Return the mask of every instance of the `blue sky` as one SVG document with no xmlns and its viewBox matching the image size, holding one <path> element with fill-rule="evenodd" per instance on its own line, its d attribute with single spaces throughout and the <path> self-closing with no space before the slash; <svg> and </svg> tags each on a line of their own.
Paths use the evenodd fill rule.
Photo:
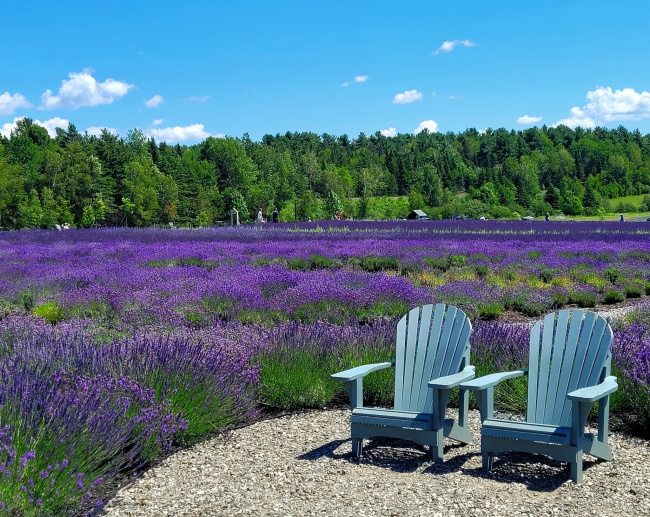
<svg viewBox="0 0 650 517">
<path fill-rule="evenodd" d="M 510 129 L 565 123 L 571 127 L 622 126 L 650 134 L 650 1 L 434 1 L 241 1 L 64 2 L 10 2 L 1 10 L 0 27 L 4 42 L 0 68 L 0 132 L 8 135 L 17 118 L 28 116 L 51 131 L 73 122 L 79 131 L 96 132 L 104 126 L 123 136 L 135 127 L 160 140 L 193 144 L 211 135 L 242 136 L 246 131 L 254 141 L 267 134 L 301 131 L 356 137 L 361 133 L 410 133 L 424 129 L 443 132 L 504 127 Z"/>
</svg>

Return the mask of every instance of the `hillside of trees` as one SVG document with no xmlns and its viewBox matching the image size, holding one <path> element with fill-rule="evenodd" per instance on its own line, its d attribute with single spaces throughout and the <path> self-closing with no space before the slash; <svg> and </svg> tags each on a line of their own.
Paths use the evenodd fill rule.
<svg viewBox="0 0 650 517">
<path fill-rule="evenodd" d="M 402 134 L 392 137 L 360 134 L 356 139 L 326 134 L 290 133 L 264 136 L 260 142 L 252 141 L 246 133 L 242 138 L 211 138 L 190 147 L 156 142 L 135 128 L 124 139 L 105 130 L 98 136 L 81 135 L 72 123 L 51 138 L 46 130 L 29 119 L 21 119 L 8 139 L 0 135 L 0 226 L 5 229 L 50 228 L 67 222 L 76 227 L 106 226 L 211 225 L 227 219 L 230 208 L 238 208 L 242 222 L 252 219 L 260 206 L 266 216 L 277 206 L 283 221 L 331 218 L 335 209 L 357 219 L 404 217 L 409 209 L 421 208 L 437 219 L 461 213 L 468 217 L 507 218 L 543 214 L 592 215 L 626 208 L 614 206 L 607 200 L 628 195 L 644 195 L 644 209 L 650 208 L 650 136 L 624 129 L 533 128 L 522 131 L 488 130 L 481 134 L 473 128 L 460 133 L 436 133 Z"/>
</svg>

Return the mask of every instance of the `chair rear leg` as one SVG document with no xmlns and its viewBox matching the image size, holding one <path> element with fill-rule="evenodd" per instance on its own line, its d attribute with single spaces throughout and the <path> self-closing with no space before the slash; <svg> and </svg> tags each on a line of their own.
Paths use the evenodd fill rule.
<svg viewBox="0 0 650 517">
<path fill-rule="evenodd" d="M 582 482 L 583 472 L 583 451 L 579 450 L 576 454 L 576 460 L 570 463 L 570 473 L 571 479 L 574 483 L 579 484 Z"/>
<path fill-rule="evenodd" d="M 352 438 L 352 454 L 358 458 L 362 456 L 363 444 L 363 439 L 361 438 Z"/>
<path fill-rule="evenodd" d="M 482 463 L 483 471 L 485 472 L 489 472 L 492 470 L 494 461 L 494 453 L 486 452 L 482 452 Z"/>
<path fill-rule="evenodd" d="M 430 453 L 432 458 L 434 462 L 440 464 L 444 462 L 443 454 L 444 448 L 444 436 L 443 429 L 439 429 L 436 434 L 437 434 L 437 438 L 436 443 L 430 447 Z"/>
</svg>

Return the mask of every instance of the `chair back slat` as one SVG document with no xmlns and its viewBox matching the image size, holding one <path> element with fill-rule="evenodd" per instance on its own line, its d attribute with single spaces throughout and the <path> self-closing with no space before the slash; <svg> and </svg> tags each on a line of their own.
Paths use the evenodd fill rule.
<svg viewBox="0 0 650 517">
<path fill-rule="evenodd" d="M 438 348 L 440 341 L 440 332 L 431 332 L 431 329 L 438 329 L 442 328 L 446 308 L 445 304 L 436 304 L 430 326 L 427 332 L 420 334 L 429 341 L 424 345 L 426 350 L 425 359 L 422 369 L 422 381 L 419 386 L 419 390 L 415 403 L 415 407 L 424 407 L 429 390 L 426 382 L 422 382 L 429 376 L 424 372 L 432 372 L 435 359 L 436 359 Z"/>
<path fill-rule="evenodd" d="M 458 310 L 454 316 L 453 326 L 450 337 L 447 341 L 444 357 L 440 346 L 436 360 L 442 363 L 441 369 L 435 368 L 429 380 L 459 372 L 461 368 L 469 365 L 469 360 L 463 361 L 464 357 L 469 357 L 470 345 L 469 340 L 472 328 L 469 318 L 462 311 Z M 433 400 L 433 392 L 427 388 L 427 396 L 423 407 L 428 408 L 432 406 Z"/>
<path fill-rule="evenodd" d="M 397 326 L 395 368 L 395 390 L 394 407 L 397 411 L 403 409 L 402 406 L 403 379 L 404 375 L 404 357 L 406 348 L 407 330 L 407 320 L 410 313 L 402 317 Z"/>
<path fill-rule="evenodd" d="M 583 311 L 579 310 L 573 310 L 570 326 L 567 334 L 566 345 L 562 362 L 560 375 L 556 391 L 555 402 L 553 412 L 550 418 L 552 422 L 561 420 L 564 407 L 566 401 L 565 394 L 568 393 L 568 385 L 574 365 L 574 359 L 579 338 L 582 327 Z"/>
<path fill-rule="evenodd" d="M 582 358 L 586 356 L 591 338 L 591 330 L 595 322 L 597 315 L 590 311 L 585 311 L 581 326 L 580 334 L 574 357 L 571 358 L 574 363 L 570 378 L 566 388 L 568 393 L 578 388 L 582 371 L 581 364 L 575 365 L 575 357 Z M 559 422 L 570 422 L 572 404 L 565 400 Z"/>
<path fill-rule="evenodd" d="M 432 405 L 431 391 L 427 385 L 430 380 L 459 371 L 460 365 L 469 348 L 469 336 L 471 332 L 471 324 L 462 310 L 443 304 L 437 304 L 435 308 L 431 305 L 413 309 L 398 323 L 398 340 L 396 348 L 395 406 L 397 410 L 423 412 Z"/>
<path fill-rule="evenodd" d="M 580 388 L 586 386 L 597 384 L 602 372 L 603 364 L 609 351 L 611 340 L 608 335 L 608 331 L 611 332 L 611 328 L 603 317 L 597 318 L 592 330 L 588 353 L 584 361 L 583 369 L 578 386 Z"/>
<path fill-rule="evenodd" d="M 422 383 L 424 372 L 424 366 L 427 353 L 427 344 L 430 333 L 431 323 L 433 308 L 430 304 L 422 307 L 419 329 L 418 342 L 415 361 L 413 369 L 412 392 L 412 397 L 414 391 L 416 397 L 419 396 L 419 390 Z"/>
<path fill-rule="evenodd" d="M 418 348 L 419 342 L 418 338 L 422 327 L 420 318 L 421 314 L 420 308 L 415 308 L 410 311 L 407 332 L 407 340 L 404 359 L 404 367 L 402 395 L 402 408 L 407 410 L 410 402 L 414 371 L 415 358 Z"/>
<path fill-rule="evenodd" d="M 529 364 L 528 367 L 528 386 L 527 409 L 527 421 L 534 421 L 537 407 L 537 388 L 539 368 L 539 360 L 541 347 L 542 343 L 540 330 L 542 321 L 536 322 L 531 331 L 530 338 Z"/>
<path fill-rule="evenodd" d="M 571 402 L 566 399 L 567 393 L 583 387 L 597 384 L 602 376 L 603 369 L 609 355 L 612 332 L 606 320 L 592 312 L 579 310 L 564 310 L 544 316 L 543 322 L 538 322 L 531 331 L 529 369 L 528 402 L 528 422 L 562 426 L 570 424 L 571 414 Z"/>
<path fill-rule="evenodd" d="M 543 321 L 544 323 L 542 334 L 542 343 L 540 353 L 538 377 L 537 390 L 537 397 L 536 410 L 534 420 L 536 422 L 543 422 L 546 409 L 546 398 L 548 390 L 549 372 L 551 363 L 554 333 L 553 330 L 555 322 L 555 314 L 552 313 L 545 316 Z"/>
<path fill-rule="evenodd" d="M 438 349 L 431 374 L 431 379 L 437 378 L 443 375 L 443 367 L 448 349 L 450 339 L 455 323 L 458 310 L 455 306 L 449 306 L 445 315 L 444 322 L 440 333 L 440 337 Z"/>
<path fill-rule="evenodd" d="M 464 354 L 467 352 L 469 343 L 469 336 L 471 332 L 471 323 L 468 317 L 460 317 L 457 315 L 454 329 L 450 343 L 449 350 L 454 350 L 452 358 L 447 369 L 443 371 L 443 375 L 450 375 L 459 371 L 460 365 Z"/>
<path fill-rule="evenodd" d="M 558 314 L 555 326 L 555 330 L 553 340 L 553 348 L 551 354 L 551 366 L 549 374 L 544 416 L 542 417 L 544 421 L 551 421 L 555 408 L 557 391 L 559 386 L 560 374 L 560 370 L 567 342 L 567 332 L 569 321 L 569 315 L 565 313 Z"/>
</svg>

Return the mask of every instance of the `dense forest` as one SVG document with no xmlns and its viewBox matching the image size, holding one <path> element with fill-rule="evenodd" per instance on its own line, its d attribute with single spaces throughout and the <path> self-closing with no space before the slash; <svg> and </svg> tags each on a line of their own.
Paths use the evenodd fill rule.
<svg viewBox="0 0 650 517">
<path fill-rule="evenodd" d="M 240 138 L 208 138 L 199 144 L 186 146 L 157 143 L 135 128 L 124 139 L 106 130 L 98 136 L 79 133 L 73 124 L 57 131 L 53 139 L 44 128 L 26 118 L 19 121 L 9 138 L 0 136 L 0 226 L 5 229 L 48 228 L 67 223 L 77 227 L 107 226 L 210 225 L 227 219 L 230 208 L 238 208 L 241 221 L 249 221 L 261 207 L 266 218 L 276 206 L 283 221 L 331 218 L 336 210 L 357 219 L 404 217 L 409 209 L 421 208 L 437 219 L 457 214 L 473 217 L 508 218 L 542 214 L 593 215 L 626 208 L 612 205 L 608 200 L 622 196 L 644 194 L 644 205 L 650 204 L 650 136 L 624 129 L 534 128 L 518 131 L 469 129 L 461 133 L 436 133 L 402 134 L 392 137 L 360 134 L 356 139 L 326 134 L 290 133 L 264 136 L 260 142 L 252 141 L 246 133 Z"/>
</svg>

